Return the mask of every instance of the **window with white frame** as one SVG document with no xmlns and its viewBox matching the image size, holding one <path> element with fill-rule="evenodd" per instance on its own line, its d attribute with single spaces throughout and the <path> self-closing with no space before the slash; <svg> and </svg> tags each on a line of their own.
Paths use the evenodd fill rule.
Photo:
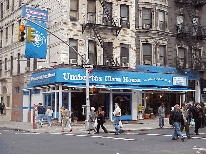
<svg viewBox="0 0 207 155">
<path fill-rule="evenodd" d="M 143 29 L 147 29 L 152 28 L 152 16 L 151 9 L 143 8 L 142 11 L 142 25 Z"/>
<path fill-rule="evenodd" d="M 6 10 L 10 9 L 9 8 L 9 0 L 6 0 Z"/>
<path fill-rule="evenodd" d="M 14 36 L 13 37 L 14 33 L 14 24 L 12 24 L 11 37 L 11 41 L 13 44 L 13 40 Z"/>
<path fill-rule="evenodd" d="M 120 5 L 120 13 L 121 19 L 120 20 L 120 24 L 122 28 L 130 28 L 129 17 L 129 6 L 124 4 L 122 5 Z"/>
<path fill-rule="evenodd" d="M 0 60 L 0 77 L 2 77 L 2 60 Z"/>
<path fill-rule="evenodd" d="M 0 35 L 0 40 L 1 38 L 0 43 L 0 48 L 2 48 L 3 36 L 3 30 L 1 30 Z"/>
<path fill-rule="evenodd" d="M 165 31 L 165 12 L 163 11 L 161 11 L 158 13 L 159 25 L 160 30 Z"/>
<path fill-rule="evenodd" d="M 7 58 L 5 58 L 5 71 L 7 71 L 7 65 L 8 61 L 7 63 Z"/>
<path fill-rule="evenodd" d="M 182 68 L 185 68 L 186 64 L 186 49 L 182 47 L 179 47 L 178 50 L 178 66 Z"/>
<path fill-rule="evenodd" d="M 6 29 L 6 41 L 8 41 L 8 26 Z"/>
<path fill-rule="evenodd" d="M 69 47 L 69 62 L 70 60 L 69 64 L 73 65 L 77 65 L 77 63 L 78 55 L 76 51 L 78 51 L 78 40 L 71 38 L 69 39 L 69 43 L 71 47 Z"/>
<path fill-rule="evenodd" d="M 110 2 L 106 2 L 105 5 L 107 9 L 108 13 L 108 17 L 105 11 L 104 10 L 103 8 L 103 25 L 111 25 L 112 23 L 111 24 L 112 12 L 112 3 Z"/>
<path fill-rule="evenodd" d="M 19 0 L 19 8 L 21 6 L 22 2 L 22 0 Z"/>
<path fill-rule="evenodd" d="M 108 65 L 109 62 L 108 61 L 109 58 L 113 56 L 113 42 L 104 42 L 103 46 L 104 46 L 103 50 L 104 48 L 103 53 L 103 65 Z"/>
<path fill-rule="evenodd" d="M 70 0 L 70 20 L 73 21 L 77 21 L 78 19 L 78 10 L 79 0 Z"/>
<path fill-rule="evenodd" d="M 89 47 L 88 52 L 89 60 L 89 64 L 93 64 L 96 65 L 97 63 L 96 64 L 97 60 L 96 46 L 96 42 L 92 40 L 89 40 Z"/>
<path fill-rule="evenodd" d="M 13 56 L 10 57 L 11 61 L 10 59 L 11 62 L 10 63 L 10 75 L 13 75 Z"/>
<path fill-rule="evenodd" d="M 160 45 L 159 48 L 159 54 L 160 66 L 165 66 L 166 64 L 166 46 L 164 45 Z"/>
<path fill-rule="evenodd" d="M 14 0 L 12 0 L 12 11 L 14 11 Z"/>
<path fill-rule="evenodd" d="M 143 54 L 143 65 L 152 65 L 152 45 L 149 43 L 144 43 L 142 44 Z"/>
<path fill-rule="evenodd" d="M 3 2 L 1 2 L 1 7 L 0 5 L 1 12 L 1 16 L 0 16 L 2 20 L 3 16 Z"/>
<path fill-rule="evenodd" d="M 87 6 L 87 18 L 88 22 L 92 23 L 96 23 L 96 0 L 88 0 L 87 3 L 88 1 Z"/>
<path fill-rule="evenodd" d="M 183 21 L 184 23 L 184 18 L 181 14 L 180 16 L 177 16 L 177 32 L 179 33 L 183 33 L 184 28 Z"/>
<path fill-rule="evenodd" d="M 121 43 L 120 45 L 121 49 L 120 58 L 120 62 L 122 67 L 129 67 L 129 45 L 127 44 L 123 44 Z"/>
</svg>

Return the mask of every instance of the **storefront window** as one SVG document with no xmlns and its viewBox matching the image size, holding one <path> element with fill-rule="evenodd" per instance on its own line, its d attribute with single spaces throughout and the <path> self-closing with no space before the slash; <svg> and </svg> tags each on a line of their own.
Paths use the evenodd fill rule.
<svg viewBox="0 0 207 155">
<path fill-rule="evenodd" d="M 113 97 L 113 103 L 120 103 L 119 104 L 120 109 L 121 107 L 121 114 L 124 115 L 131 115 L 131 100 L 130 95 L 120 94 L 114 94 Z M 113 105 L 113 110 L 115 109 L 114 104 Z"/>
</svg>

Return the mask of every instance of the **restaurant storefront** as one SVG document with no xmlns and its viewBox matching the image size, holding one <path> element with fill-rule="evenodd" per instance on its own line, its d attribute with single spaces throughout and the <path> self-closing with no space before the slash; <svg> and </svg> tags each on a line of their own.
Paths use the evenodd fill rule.
<svg viewBox="0 0 207 155">
<path fill-rule="evenodd" d="M 96 111 L 100 106 L 104 110 L 107 118 L 111 120 L 115 119 L 111 113 L 114 109 L 114 103 L 119 103 L 122 110 L 122 115 L 121 120 L 137 120 L 137 115 L 138 105 L 141 104 L 146 107 L 148 103 L 148 94 L 165 93 L 171 94 L 174 93 L 179 93 L 179 99 L 183 99 L 185 97 L 185 93 L 192 90 L 188 89 L 188 77 L 186 76 L 176 74 L 150 73 L 134 71 L 93 70 L 94 71 L 89 75 L 90 99 L 90 106 L 95 107 Z M 27 88 L 24 88 L 23 91 L 28 92 L 23 94 L 23 102 L 29 102 L 29 108 L 32 112 L 34 104 L 43 103 L 44 107 L 51 106 L 54 112 L 53 117 L 60 119 L 59 111 L 62 106 L 67 107 L 72 112 L 72 116 L 77 118 L 79 120 L 85 120 L 86 110 L 85 81 L 86 79 L 85 74 L 85 70 L 81 68 L 57 68 L 31 74 L 30 83 Z M 157 101 L 157 104 L 162 101 Z"/>
</svg>

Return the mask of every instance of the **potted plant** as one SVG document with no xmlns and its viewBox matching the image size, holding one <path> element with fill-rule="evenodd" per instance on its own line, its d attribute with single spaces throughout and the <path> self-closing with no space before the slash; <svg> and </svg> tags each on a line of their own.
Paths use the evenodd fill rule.
<svg viewBox="0 0 207 155">
<path fill-rule="evenodd" d="M 149 119 L 150 116 L 149 111 L 148 105 L 145 109 L 144 119 L 145 117 L 145 119 Z"/>
<path fill-rule="evenodd" d="M 151 119 L 155 119 L 155 117 L 154 113 L 151 113 L 150 116 Z"/>
</svg>

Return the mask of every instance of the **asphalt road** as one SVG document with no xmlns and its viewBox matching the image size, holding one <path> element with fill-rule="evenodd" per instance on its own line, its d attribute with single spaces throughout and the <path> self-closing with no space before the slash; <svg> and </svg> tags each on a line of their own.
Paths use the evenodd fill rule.
<svg viewBox="0 0 207 155">
<path fill-rule="evenodd" d="M 206 128 L 202 129 L 199 129 L 200 135 L 192 135 L 193 139 L 186 139 L 184 143 L 180 140 L 171 140 L 171 136 L 173 132 L 173 129 L 160 129 L 139 131 L 127 132 L 120 135 L 115 135 L 111 133 L 100 133 L 99 135 L 89 134 L 78 134 L 80 135 L 69 133 L 54 133 L 52 134 L 48 133 L 42 134 L 26 132 L 19 132 L 11 130 L 0 130 L 0 153 L 3 154 L 50 154 L 114 154 L 118 153 L 121 154 L 174 154 L 185 154 L 206 153 Z M 193 132 L 194 128 L 192 128 L 190 132 Z"/>
</svg>

